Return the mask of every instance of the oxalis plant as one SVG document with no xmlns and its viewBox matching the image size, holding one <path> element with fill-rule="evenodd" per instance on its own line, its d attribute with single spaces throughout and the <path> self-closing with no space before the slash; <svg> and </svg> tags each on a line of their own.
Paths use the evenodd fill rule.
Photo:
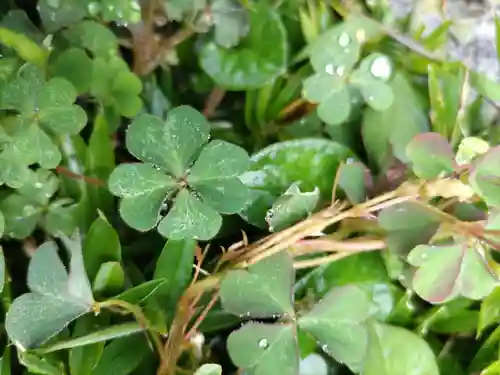
<svg viewBox="0 0 500 375">
<path fill-rule="evenodd" d="M 426 33 L 412 18 L 400 19 L 382 2 L 189 0 L 43 0 L 4 2 L 0 6 L 0 278 L 2 337 L 0 374 L 89 375 L 210 375 L 231 374 L 265 375 L 348 374 L 375 375 L 493 375 L 499 373 L 500 307 L 499 269 L 500 233 L 500 156 L 498 124 L 499 84 L 459 62 L 447 58 L 450 21 Z"/>
</svg>

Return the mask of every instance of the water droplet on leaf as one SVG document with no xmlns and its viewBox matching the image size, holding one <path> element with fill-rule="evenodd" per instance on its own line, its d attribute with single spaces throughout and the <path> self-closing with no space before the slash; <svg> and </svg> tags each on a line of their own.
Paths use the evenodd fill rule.
<svg viewBox="0 0 500 375">
<path fill-rule="evenodd" d="M 351 42 L 351 37 L 346 33 L 344 32 L 339 36 L 338 41 L 339 45 L 344 48 L 348 47 Z"/>
<path fill-rule="evenodd" d="M 325 72 L 331 75 L 334 75 L 336 72 L 335 66 L 332 64 L 328 64 L 325 68 Z"/>
<path fill-rule="evenodd" d="M 377 58 L 373 61 L 373 62 L 370 69 L 371 73 L 374 77 L 379 79 L 386 80 L 390 78 L 392 72 L 392 68 L 391 64 L 389 60 L 386 56 L 381 56 Z"/>
<path fill-rule="evenodd" d="M 259 348 L 263 349 L 267 349 L 269 345 L 267 339 L 263 338 L 264 339 L 260 339 L 258 343 Z"/>
<path fill-rule="evenodd" d="M 337 66 L 336 71 L 337 75 L 341 76 L 344 75 L 346 68 L 345 70 L 345 66 L 342 65 L 338 67 Z"/>
</svg>

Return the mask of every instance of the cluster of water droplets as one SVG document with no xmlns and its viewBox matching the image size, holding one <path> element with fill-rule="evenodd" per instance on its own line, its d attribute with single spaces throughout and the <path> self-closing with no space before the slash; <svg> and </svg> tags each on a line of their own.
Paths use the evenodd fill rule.
<svg viewBox="0 0 500 375">
<path fill-rule="evenodd" d="M 338 45 L 343 49 L 346 54 L 349 53 L 349 48 L 352 42 L 352 38 L 348 33 L 344 32 L 342 33 L 341 33 L 337 40 Z M 344 65 L 335 66 L 332 62 L 331 64 L 328 64 L 325 68 L 326 73 L 333 75 L 343 76 L 345 74 L 346 70 L 346 66 Z"/>
</svg>

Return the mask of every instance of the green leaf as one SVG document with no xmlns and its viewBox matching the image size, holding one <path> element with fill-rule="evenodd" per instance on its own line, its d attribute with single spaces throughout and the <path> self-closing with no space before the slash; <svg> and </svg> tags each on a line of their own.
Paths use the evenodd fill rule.
<svg viewBox="0 0 500 375">
<path fill-rule="evenodd" d="M 73 84 L 79 93 L 84 93 L 89 91 L 92 77 L 92 62 L 84 50 L 77 48 L 69 48 L 58 55 L 52 64 L 51 69 L 53 76 L 64 78 Z"/>
<path fill-rule="evenodd" d="M 500 206 L 500 172 L 497 167 L 500 160 L 500 147 L 493 147 L 475 164 L 475 167 L 470 176 L 469 181 L 475 193 L 479 195 L 488 205 L 495 206 Z"/>
<path fill-rule="evenodd" d="M 73 202 L 70 198 L 62 198 L 52 201 L 49 205 L 45 216 L 42 223 L 43 228 L 49 233 L 53 235 L 58 235 L 59 232 L 68 236 L 72 234 L 78 226 L 78 205 Z"/>
<path fill-rule="evenodd" d="M 31 291 L 15 299 L 6 315 L 6 329 L 10 339 L 21 349 L 31 348 L 40 345 L 58 333 L 76 318 L 90 311 L 93 303 L 92 294 L 84 273 L 82 274 L 83 264 L 79 264 L 81 259 L 76 248 L 68 249 L 72 252 L 69 276 L 57 254 L 57 246 L 52 242 L 47 242 L 37 250 L 30 263 L 28 271 L 28 285 Z"/>
<path fill-rule="evenodd" d="M 473 71 L 469 71 L 469 83 L 473 89 L 477 90 L 480 94 L 491 100 L 496 102 L 496 101 L 500 100 L 500 83 L 496 82 L 489 78 L 486 74 Z"/>
<path fill-rule="evenodd" d="M 422 244 L 427 243 L 435 234 L 440 224 L 440 217 L 417 204 L 412 202 L 406 202 L 383 209 L 380 213 L 378 218 L 381 227 L 386 231 L 388 248 L 392 253 L 405 255 L 416 246 Z"/>
<path fill-rule="evenodd" d="M 117 292 L 121 291 L 123 289 L 125 282 L 125 274 L 119 262 L 106 262 L 101 265 L 97 273 L 93 282 L 93 290 L 97 293 L 102 294 L 106 294 L 110 295 Z"/>
<path fill-rule="evenodd" d="M 462 92 L 466 76 L 464 66 L 460 66 L 459 69 L 446 69 L 446 67 L 441 67 L 436 64 L 430 64 L 428 68 L 429 76 L 428 84 L 431 109 L 432 113 L 431 115 L 433 126 L 433 130 L 439 133 L 448 139 L 452 138 L 454 130 L 457 125 L 457 120 L 458 112 L 460 108 L 463 94 Z"/>
<path fill-rule="evenodd" d="M 248 267 L 248 270 L 232 270 L 223 279 L 221 283 L 220 294 L 221 302 L 224 309 L 236 315 L 257 318 L 272 317 L 278 315 L 286 315 L 292 318 L 295 314 L 292 299 L 292 288 L 294 280 L 293 260 L 288 252 L 283 251 L 276 254 L 259 261 L 259 262 Z"/>
<path fill-rule="evenodd" d="M 0 247 L 0 294 L 4 289 L 6 277 L 6 267 L 4 255 L 2 247 Z"/>
<path fill-rule="evenodd" d="M 78 348 L 104 342 L 115 339 L 120 338 L 145 331 L 137 322 L 130 322 L 128 323 L 123 323 L 104 328 L 85 335 L 81 335 L 77 337 L 74 337 L 69 340 L 64 341 L 45 347 L 36 350 L 37 353 L 44 354 L 61 350 Z"/>
<path fill-rule="evenodd" d="M 425 341 L 410 331 L 403 328 L 391 326 L 380 323 L 372 322 L 369 326 L 369 336 L 368 351 L 364 363 L 364 368 L 363 375 L 397 375 L 401 374 L 410 375 L 440 375 L 435 356 L 431 349 Z"/>
<path fill-rule="evenodd" d="M 478 335 L 482 333 L 486 328 L 495 323 L 500 322 L 500 287 L 495 287 L 491 293 L 482 301 L 480 310 L 479 319 L 477 330 Z"/>
<path fill-rule="evenodd" d="M 222 375 L 222 368 L 220 365 L 211 363 L 209 364 L 205 364 L 198 368 L 194 374 L 195 375 Z"/>
<path fill-rule="evenodd" d="M 370 302 L 363 291 L 355 286 L 346 286 L 333 289 L 305 315 L 300 318 L 298 322 L 299 326 L 314 336 L 321 346 L 323 351 L 338 361 L 345 364 L 352 370 L 357 372 L 361 365 L 367 348 L 368 335 L 364 323 L 370 315 Z"/>
<path fill-rule="evenodd" d="M 105 21 L 114 21 L 120 25 L 127 26 L 130 24 L 136 24 L 141 21 L 141 12 L 140 3 L 135 0 L 103 0 L 101 7 L 101 14 Z"/>
<path fill-rule="evenodd" d="M 360 92 L 366 103 L 375 110 L 380 111 L 385 111 L 391 106 L 394 100 L 393 90 L 387 83 L 391 77 L 393 69 L 391 62 L 388 57 L 379 53 L 373 53 L 363 60 L 357 70 L 353 72 L 350 79 L 350 83 L 354 85 Z"/>
<path fill-rule="evenodd" d="M 181 189 L 177 195 L 172 208 L 164 219 L 161 220 L 158 226 L 158 231 L 164 236 L 174 240 L 179 240 L 187 238 L 192 238 L 203 241 L 211 239 L 218 233 L 222 223 L 222 219 L 219 213 L 198 198 L 186 189 Z"/>
<path fill-rule="evenodd" d="M 273 374 L 294 375 L 298 374 L 299 360 L 296 335 L 294 326 L 285 324 L 277 325 L 254 323 L 248 323 L 238 330 L 230 334 L 227 341 L 228 351 L 231 358 L 235 365 L 251 371 L 251 373 L 258 375 L 269 375 Z"/>
<path fill-rule="evenodd" d="M 159 220 L 163 203 L 166 199 L 168 194 L 175 188 L 176 182 L 162 171 L 157 169 L 149 164 L 136 163 L 132 164 L 119 164 L 111 174 L 108 181 L 109 190 L 115 195 L 123 198 L 120 207 L 120 213 L 125 222 L 135 229 L 144 231 L 154 228 Z"/>
<path fill-rule="evenodd" d="M 170 20 L 177 21 L 181 21 L 185 15 L 190 13 L 203 10 L 206 6 L 206 0 L 170 0 L 168 1 L 164 1 L 164 5 L 167 15 Z"/>
<path fill-rule="evenodd" d="M 97 321 L 95 316 L 87 315 L 77 320 L 70 339 L 65 341 L 60 342 L 50 346 L 39 349 L 40 350 L 56 351 L 60 346 L 64 347 L 69 345 L 69 366 L 71 375 L 90 375 L 93 370 L 99 361 L 102 355 L 104 349 L 105 341 L 96 341 L 91 344 L 90 342 L 97 337 L 93 333 L 88 333 L 95 330 L 99 336 L 101 328 Z"/>
<path fill-rule="evenodd" d="M 369 108 L 364 111 L 362 127 L 362 136 L 364 145 L 368 154 L 370 164 L 379 169 L 385 169 L 392 159 L 389 152 L 392 150 L 393 155 L 403 162 L 407 162 L 406 148 L 409 142 L 417 135 L 429 131 L 429 126 L 425 109 L 421 103 L 420 98 L 405 76 L 398 72 L 394 77 L 389 84 L 393 92 L 394 100 L 391 106 L 385 110 L 379 111 Z"/>
<path fill-rule="evenodd" d="M 198 182 L 209 182 L 223 178 L 228 178 L 237 177 L 247 170 L 249 163 L 249 157 L 247 153 L 243 148 L 221 140 L 217 140 L 211 142 L 203 148 L 197 160 L 194 164 L 187 180 L 189 184 L 194 184 Z"/>
<path fill-rule="evenodd" d="M 140 337 L 134 335 L 113 340 L 110 344 L 105 347 L 99 362 L 90 375 L 108 375 L 112 373 L 114 375 L 127 375 L 133 372 L 141 363 L 145 359 L 149 352 L 149 346 L 144 336 Z"/>
<path fill-rule="evenodd" d="M 366 183 L 367 178 L 366 175 L 370 173 L 362 163 L 358 162 L 354 162 L 350 163 L 344 164 L 340 167 L 339 173 L 338 186 L 344 193 L 352 204 L 358 204 L 362 202 L 367 198 Z"/>
<path fill-rule="evenodd" d="M 132 288 L 128 289 L 122 293 L 112 298 L 122 300 L 131 303 L 135 304 L 139 304 L 146 300 L 157 293 L 161 292 L 163 285 L 167 282 L 163 279 L 155 279 L 143 283 Z"/>
<path fill-rule="evenodd" d="M 5 218 L 5 232 L 7 236 L 18 239 L 23 239 L 27 237 L 32 233 L 42 217 L 43 213 L 43 208 L 29 198 L 15 193 L 10 195 L 1 202 L 1 209 Z"/>
<path fill-rule="evenodd" d="M 272 206 L 276 198 L 275 196 L 266 191 L 254 189 L 249 189 L 249 196 L 245 208 L 238 213 L 239 216 L 252 225 L 264 229 L 268 227 L 268 225 L 265 219 L 268 211 Z"/>
<path fill-rule="evenodd" d="M 335 92 L 319 104 L 317 109 L 318 117 L 320 118 L 328 124 L 333 125 L 337 125 L 345 122 L 348 118 L 351 110 L 351 106 L 350 95 L 346 86 L 338 91 Z"/>
<path fill-rule="evenodd" d="M 107 27 L 97 22 L 89 20 L 85 20 L 78 23 L 72 23 L 71 27 L 63 32 L 64 36 L 71 42 L 74 47 L 78 46 L 86 49 L 93 53 L 95 57 L 101 57 L 106 58 L 116 54 L 118 50 L 118 40 L 114 33 Z"/>
<path fill-rule="evenodd" d="M 208 142 L 209 137 L 210 125 L 203 115 L 189 106 L 180 106 L 171 110 L 165 122 L 156 117 L 149 115 L 142 115 L 136 118 L 128 128 L 126 139 L 127 148 L 136 157 L 141 160 L 158 166 L 165 169 L 174 176 L 180 178 L 194 160 L 202 146 Z"/>
<path fill-rule="evenodd" d="M 31 353 L 25 351 L 23 352 L 18 352 L 18 357 L 19 363 L 23 365 L 31 373 L 45 375 L 59 375 L 63 374 L 63 368 L 62 363 L 55 363 L 48 358 L 42 358 L 35 355 Z"/>
<path fill-rule="evenodd" d="M 227 49 L 218 45 L 214 42 L 209 42 L 204 45 L 199 56 L 201 68 L 221 87 L 228 90 L 240 90 L 255 89 L 263 86 L 286 70 L 288 50 L 286 36 L 286 30 L 277 11 L 265 2 L 260 2 L 248 8 L 250 28 L 247 36 L 243 39 L 238 47 L 233 49 Z"/>
<path fill-rule="evenodd" d="M 95 58 L 92 62 L 92 76 L 90 92 L 102 102 L 106 110 L 111 110 L 115 115 L 120 115 L 130 118 L 135 117 L 143 107 L 143 103 L 139 96 L 143 89 L 142 82 L 138 76 L 131 72 L 128 66 L 124 60 L 117 56 L 112 56 L 107 59 L 101 58 Z"/>
<path fill-rule="evenodd" d="M 0 43 L 10 48 L 14 49 L 21 58 L 27 62 L 36 65 L 43 66 L 47 58 L 48 54 L 44 49 L 31 40 L 26 36 L 21 33 L 17 33 L 3 27 L 0 27 Z"/>
<path fill-rule="evenodd" d="M 107 262 L 121 262 L 121 247 L 118 235 L 115 230 L 104 216 L 101 213 L 96 220 L 92 224 L 85 238 L 83 249 L 83 257 L 86 271 L 90 280 L 94 280 L 101 265 Z"/>
<path fill-rule="evenodd" d="M 324 33 L 313 42 L 310 54 L 311 63 L 316 73 L 335 71 L 340 67 L 344 73 L 349 73 L 357 62 L 360 56 L 361 48 L 361 44 L 353 30 L 347 27 L 345 22 L 335 26 L 328 31 Z"/>
<path fill-rule="evenodd" d="M 215 0 L 211 5 L 211 9 L 214 26 L 214 38 L 216 43 L 221 46 L 228 49 L 236 46 L 242 38 L 246 36 L 249 30 L 248 19 L 245 8 L 239 2 L 232 0 Z"/>
<path fill-rule="evenodd" d="M 164 291 L 168 296 L 168 300 L 177 305 L 178 300 L 191 281 L 196 243 L 193 239 L 188 238 L 183 240 L 174 240 L 170 239 L 166 242 L 156 263 L 153 279 L 163 279 L 162 292 Z"/>
<path fill-rule="evenodd" d="M 497 281 L 483 256 L 475 249 L 470 247 L 466 243 L 443 246 L 418 245 L 408 256 L 408 262 L 419 269 L 414 273 L 413 288 L 420 297 L 434 304 L 443 303 L 461 295 L 474 300 L 482 299 L 488 295 L 496 285 Z"/>
<path fill-rule="evenodd" d="M 52 33 L 64 27 L 70 26 L 75 23 L 83 19 L 87 14 L 87 9 L 84 2 L 77 0 L 39 0 L 37 7 L 45 29 L 48 33 Z"/>
<path fill-rule="evenodd" d="M 235 213 L 241 210 L 247 202 L 249 198 L 249 193 L 247 188 L 238 178 L 242 173 L 248 169 L 249 163 L 249 157 L 246 151 L 238 146 L 219 140 L 211 142 L 203 148 L 197 160 L 194 164 L 187 179 L 188 184 L 194 188 L 200 195 L 203 201 L 219 212 L 229 214 Z"/>
<path fill-rule="evenodd" d="M 311 214 L 315 209 L 318 204 L 320 193 L 318 188 L 316 188 L 311 192 L 302 192 L 299 187 L 299 184 L 294 183 L 286 190 L 284 194 L 277 199 L 270 210 L 266 213 L 266 220 L 269 225 L 269 230 L 272 232 L 281 230 L 292 225 Z"/>
<path fill-rule="evenodd" d="M 436 178 L 443 175 L 447 175 L 453 172 L 455 168 L 454 154 L 451 145 L 440 135 L 436 133 L 424 133 L 416 136 L 407 146 L 407 158 L 411 161 L 413 171 L 419 178 L 428 180 Z"/>
<path fill-rule="evenodd" d="M 301 188 L 307 191 L 312 191 L 317 186 L 320 190 L 322 198 L 329 199 L 331 195 L 333 184 L 337 170 L 341 163 L 354 154 L 344 146 L 336 142 L 323 139 L 314 139 L 300 139 L 281 142 L 268 146 L 252 156 L 249 170 L 240 177 L 248 187 L 268 191 L 275 196 L 279 196 L 294 182 L 301 182 Z"/>
</svg>

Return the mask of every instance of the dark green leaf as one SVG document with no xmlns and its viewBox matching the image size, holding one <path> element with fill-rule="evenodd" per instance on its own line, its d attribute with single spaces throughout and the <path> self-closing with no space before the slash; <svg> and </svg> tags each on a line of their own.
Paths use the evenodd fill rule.
<svg viewBox="0 0 500 375">
<path fill-rule="evenodd" d="M 85 335 L 78 336 L 66 341 L 59 342 L 53 345 L 36 350 L 39 353 L 48 353 L 61 350 L 78 348 L 79 347 L 87 346 L 127 336 L 145 331 L 138 323 L 132 322 L 134 323 L 123 323 L 101 329 Z"/>
<path fill-rule="evenodd" d="M 186 189 L 182 189 L 177 195 L 172 208 L 164 219 L 162 219 L 158 226 L 158 231 L 164 236 L 174 240 L 179 240 L 187 238 L 193 238 L 199 240 L 207 240 L 213 238 L 218 232 L 222 224 L 222 219 L 219 213 L 198 198 Z"/>
<path fill-rule="evenodd" d="M 282 252 L 266 258 L 251 266 L 246 270 L 231 270 L 222 281 L 221 286 L 221 301 L 224 309 L 236 315 L 258 318 L 271 317 L 278 315 L 287 315 L 291 317 L 295 314 L 292 301 L 292 290 L 294 278 L 293 259 L 287 251 Z"/>
<path fill-rule="evenodd" d="M 231 48 L 236 46 L 239 42 L 249 31 L 248 23 L 248 19 L 245 8 L 239 3 L 233 0 L 215 0 L 212 4 L 211 10 L 213 15 L 214 31 L 214 36 L 216 43 L 225 48 Z"/>
<path fill-rule="evenodd" d="M 52 68 L 52 74 L 57 77 L 63 77 L 73 84 L 79 93 L 84 93 L 89 90 L 92 77 L 92 61 L 82 49 L 75 48 L 71 48 L 59 54 L 53 63 Z"/>
<path fill-rule="evenodd" d="M 121 247 L 118 235 L 115 230 L 104 216 L 101 214 L 92 224 L 85 239 L 83 249 L 83 256 L 86 270 L 90 280 L 94 280 L 101 265 L 106 262 L 121 262 Z"/>
<path fill-rule="evenodd" d="M 270 210 L 266 213 L 266 220 L 269 225 L 270 232 L 279 231 L 289 226 L 294 224 L 312 213 L 318 204 L 320 192 L 317 188 L 310 192 L 302 192 L 297 183 L 294 183 L 286 190 L 284 194 L 277 199 Z"/>
<path fill-rule="evenodd" d="M 183 294 L 184 290 L 189 284 L 191 280 L 195 249 L 196 249 L 196 242 L 191 239 L 178 240 L 178 241 L 169 239 L 166 243 L 156 263 L 154 275 L 154 279 L 163 279 L 162 292 L 165 291 L 169 300 L 176 304 L 178 299 Z"/>
<path fill-rule="evenodd" d="M 54 344 L 54 346 L 49 346 L 46 350 L 57 349 L 59 345 L 70 345 L 69 352 L 69 366 L 71 375 L 90 375 L 97 364 L 101 356 L 104 349 L 105 341 L 98 341 L 91 344 L 86 341 L 86 336 L 89 335 L 91 339 L 95 337 L 93 333 L 88 333 L 94 330 L 99 334 L 101 327 L 96 322 L 96 317 L 89 315 L 79 318 L 75 324 L 75 325 L 71 339 Z M 80 344 L 84 344 L 84 346 L 77 346 Z M 45 351 L 45 348 L 40 349 Z"/>
<path fill-rule="evenodd" d="M 369 326 L 369 341 L 368 350 L 364 364 L 363 375 L 398 375 L 402 374 L 411 375 L 440 375 L 434 354 L 426 342 L 412 332 L 399 327 L 395 327 L 379 323 L 373 322 Z"/>
<path fill-rule="evenodd" d="M 351 151 L 339 143 L 323 139 L 299 139 L 288 141 L 280 142 L 267 147 L 252 156 L 249 171 L 243 174 L 241 178 L 248 187 L 268 191 L 275 196 L 279 196 L 294 182 L 301 182 L 301 188 L 307 191 L 312 191 L 317 186 L 320 190 L 322 198 L 331 198 L 333 184 L 337 170 L 341 163 L 353 155 Z"/>
<path fill-rule="evenodd" d="M 203 70 L 220 86 L 226 89 L 235 90 L 255 89 L 263 86 L 274 78 L 283 73 L 286 68 L 288 50 L 286 38 L 286 32 L 279 15 L 272 7 L 265 2 L 260 2 L 248 9 L 249 15 L 250 29 L 247 36 L 243 39 L 238 47 L 233 49 L 226 49 L 213 42 L 208 42 L 203 48 L 200 55 L 200 64 Z"/>
<path fill-rule="evenodd" d="M 299 363 L 297 343 L 295 335 L 295 326 L 283 324 L 279 325 L 275 325 L 255 323 L 249 323 L 244 326 L 230 335 L 227 342 L 229 354 L 233 362 L 240 367 L 251 370 L 251 373 L 258 375 L 269 375 L 278 373 L 284 375 L 296 375 L 298 371 Z"/>
<path fill-rule="evenodd" d="M 114 375 L 127 375 L 133 372 L 147 356 L 149 351 L 149 345 L 145 338 L 134 335 L 114 340 L 108 345 L 104 349 L 103 353 L 97 365 L 90 375 L 108 375 L 112 373 Z"/>
<path fill-rule="evenodd" d="M 106 262 L 100 265 L 99 270 L 96 275 L 94 280 L 92 289 L 97 293 L 110 295 L 117 292 L 121 291 L 123 289 L 125 281 L 125 276 L 124 271 L 119 262 Z"/>
<path fill-rule="evenodd" d="M 371 177 L 366 167 L 361 162 L 353 162 L 351 163 L 343 164 L 340 168 L 339 172 L 338 187 L 341 188 L 344 193 L 352 204 L 358 204 L 364 201 L 367 197 L 366 184 L 367 186 L 367 173 Z"/>
<path fill-rule="evenodd" d="M 363 323 L 370 315 L 370 302 L 363 291 L 355 286 L 345 286 L 333 289 L 305 315 L 300 318 L 298 322 L 299 326 L 313 335 L 322 347 L 323 351 L 338 361 L 345 364 L 354 371 L 358 371 L 362 363 L 367 347 L 368 335 Z"/>
<path fill-rule="evenodd" d="M 481 304 L 479 319 L 477 330 L 478 334 L 481 334 L 486 328 L 492 324 L 500 322 L 500 287 L 496 287 L 483 301 Z"/>
<path fill-rule="evenodd" d="M 407 202 L 383 209 L 379 215 L 379 222 L 381 226 L 387 233 L 387 243 L 389 250 L 397 254 L 406 254 L 416 246 L 428 242 L 436 232 L 440 224 L 440 217 L 415 203 Z"/>
<path fill-rule="evenodd" d="M 39 0 L 37 8 L 45 28 L 47 32 L 52 33 L 63 27 L 69 26 L 83 19 L 87 14 L 85 3 L 79 0 Z"/>
<path fill-rule="evenodd" d="M 31 292 L 23 295 L 14 301 L 6 315 L 6 329 L 11 340 L 20 348 L 28 348 L 40 345 L 62 330 L 74 319 L 90 311 L 93 302 L 90 288 L 81 281 L 89 281 L 84 279 L 85 275 L 80 274 L 84 264 L 78 264 L 81 260 L 77 249 L 73 248 L 69 276 L 57 254 L 57 248 L 53 242 L 47 242 L 39 248 L 33 257 L 28 270 L 28 282 Z"/>
</svg>

